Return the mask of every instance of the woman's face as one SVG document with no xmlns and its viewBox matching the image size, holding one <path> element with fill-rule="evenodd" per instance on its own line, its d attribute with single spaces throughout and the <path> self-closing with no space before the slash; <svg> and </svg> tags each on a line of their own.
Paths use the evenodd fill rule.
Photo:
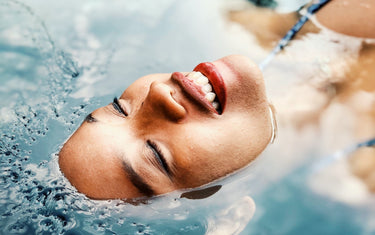
<svg viewBox="0 0 375 235">
<path fill-rule="evenodd" d="M 59 155 L 59 162 L 61 170 L 77 190 L 94 199 L 131 198 L 163 194 L 177 189 L 197 187 L 224 176 L 245 166 L 263 151 L 271 139 L 272 129 L 270 113 L 261 73 L 255 64 L 245 57 L 239 56 L 228 56 L 211 63 L 203 63 L 197 66 L 192 73 L 154 74 L 140 78 L 127 88 L 118 100 L 96 110 L 87 116 L 83 123 L 64 145 Z M 209 92 L 211 86 L 213 90 Z"/>
</svg>

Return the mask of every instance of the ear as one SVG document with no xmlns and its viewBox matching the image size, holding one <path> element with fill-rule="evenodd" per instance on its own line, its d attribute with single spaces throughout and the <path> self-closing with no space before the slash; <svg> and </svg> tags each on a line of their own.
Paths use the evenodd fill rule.
<svg viewBox="0 0 375 235">
<path fill-rule="evenodd" d="M 220 185 L 216 185 L 207 188 L 199 189 L 187 192 L 182 193 L 180 197 L 180 198 L 197 199 L 203 199 L 208 197 L 214 194 L 220 190 L 222 186 Z"/>
</svg>

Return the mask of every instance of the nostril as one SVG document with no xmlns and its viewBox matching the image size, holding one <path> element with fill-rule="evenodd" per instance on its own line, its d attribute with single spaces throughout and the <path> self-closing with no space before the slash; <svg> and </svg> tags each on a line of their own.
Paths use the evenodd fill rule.
<svg viewBox="0 0 375 235">
<path fill-rule="evenodd" d="M 151 106 L 152 110 L 156 113 L 160 113 L 166 118 L 173 121 L 179 121 L 186 116 L 186 109 L 177 101 L 175 97 L 176 91 L 171 87 L 166 84 L 159 82 L 153 82 L 150 87 L 149 95 L 147 96 L 148 102 Z"/>
</svg>

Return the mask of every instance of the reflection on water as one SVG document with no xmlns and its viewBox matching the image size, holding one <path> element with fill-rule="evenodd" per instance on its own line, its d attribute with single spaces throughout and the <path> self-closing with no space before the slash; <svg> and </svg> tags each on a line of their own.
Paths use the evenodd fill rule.
<svg viewBox="0 0 375 235">
<path fill-rule="evenodd" d="M 370 194 L 353 204 L 353 200 L 337 202 L 337 198 L 319 194 L 321 182 L 328 178 L 317 181 L 318 189 L 306 187 L 310 177 L 293 170 L 309 159 L 342 147 L 355 139 L 350 129 L 354 114 L 345 106 L 337 105 L 330 106 L 321 120 L 321 133 L 313 126 L 297 130 L 289 124 L 281 122 L 279 139 L 251 166 L 232 178 L 221 180 L 224 186 L 211 197 L 199 200 L 180 198 L 180 193 L 176 192 L 137 205 L 118 200 L 106 201 L 93 201 L 76 192 L 61 175 L 58 169 L 56 153 L 65 139 L 72 133 L 88 112 L 99 106 L 107 103 L 135 79 L 149 73 L 181 71 L 191 70 L 198 62 L 211 60 L 230 54 L 246 54 L 258 63 L 268 54 L 268 48 L 262 48 L 253 34 L 249 34 L 238 25 L 226 20 L 228 9 L 242 9 L 244 2 L 237 0 L 230 4 L 226 1 L 188 1 L 166 0 L 156 2 L 142 1 L 79 1 L 52 2 L 40 0 L 2 0 L 0 4 L 0 123 L 0 226 L 5 233 L 27 234 L 56 233 L 87 234 L 206 234 L 217 234 L 224 231 L 236 234 L 263 234 L 340 233 L 353 234 L 374 232 L 375 226 L 370 220 L 373 210 L 366 208 L 371 198 Z M 276 59 L 264 73 L 272 99 L 280 109 L 279 116 L 290 114 L 283 111 L 283 94 L 297 83 L 298 75 L 312 68 L 305 65 L 296 69 L 296 61 L 291 62 L 287 55 Z M 300 42 L 291 46 L 290 53 L 306 47 Z M 324 36 L 310 36 L 311 42 L 324 40 Z M 308 61 L 315 66 L 321 66 L 324 61 Z M 339 137 L 332 137 L 333 130 L 342 133 Z M 333 125 L 339 115 L 341 122 L 340 126 Z M 257 207 L 255 214 L 253 200 L 247 196 L 253 197 Z M 329 49 L 336 50 L 327 41 Z"/>
</svg>

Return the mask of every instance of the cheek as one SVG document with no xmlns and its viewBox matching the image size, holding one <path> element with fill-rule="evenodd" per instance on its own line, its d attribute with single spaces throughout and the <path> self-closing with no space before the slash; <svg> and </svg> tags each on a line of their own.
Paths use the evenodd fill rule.
<svg viewBox="0 0 375 235">
<path fill-rule="evenodd" d="M 261 84 L 258 84 L 257 81 L 253 80 L 252 82 L 249 82 L 245 84 L 238 83 L 233 85 L 232 94 L 228 96 L 229 102 L 233 104 L 233 109 L 229 111 L 244 112 L 254 112 L 254 109 L 265 103 L 267 99 L 265 93 L 263 89 L 261 89 Z"/>
<path fill-rule="evenodd" d="M 193 187 L 202 185 L 224 176 L 247 164 L 249 161 L 245 156 L 249 150 L 246 144 L 244 145 L 243 140 L 239 140 L 243 134 L 238 132 L 238 128 L 228 128 L 224 125 L 191 125 L 184 134 L 186 136 L 180 138 L 174 143 L 181 147 L 177 150 L 179 158 L 177 163 L 181 168 L 181 180 L 188 186 Z"/>
</svg>

